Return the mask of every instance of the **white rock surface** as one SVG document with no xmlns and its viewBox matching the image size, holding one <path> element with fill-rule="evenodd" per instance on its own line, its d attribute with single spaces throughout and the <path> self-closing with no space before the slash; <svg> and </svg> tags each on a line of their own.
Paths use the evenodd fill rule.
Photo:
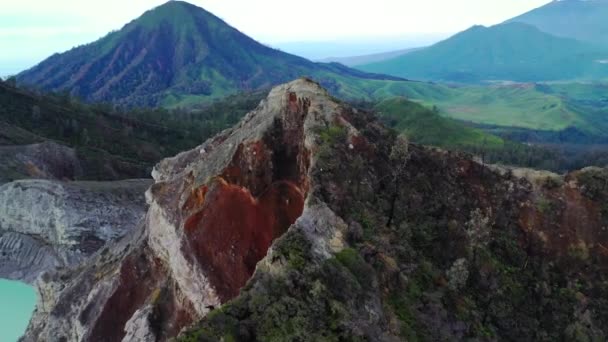
<svg viewBox="0 0 608 342">
<path fill-rule="evenodd" d="M 0 277 L 25 281 L 31 283 L 41 272 L 59 267 L 75 265 L 104 245 L 107 241 L 121 237 L 141 219 L 145 210 L 143 191 L 150 182 L 146 180 L 138 180 L 115 182 L 63 182 L 43 180 L 23 180 L 0 185 Z"/>
</svg>

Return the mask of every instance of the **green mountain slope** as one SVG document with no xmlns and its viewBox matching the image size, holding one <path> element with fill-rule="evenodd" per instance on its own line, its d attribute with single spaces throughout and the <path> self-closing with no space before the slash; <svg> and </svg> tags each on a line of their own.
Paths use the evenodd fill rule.
<svg viewBox="0 0 608 342">
<path fill-rule="evenodd" d="M 575 126 L 589 128 L 577 112 L 570 110 L 567 106 L 564 98 L 541 91 L 533 84 L 519 84 L 515 85 L 492 86 L 488 87 L 474 86 L 453 88 L 450 94 L 442 98 L 426 103 L 430 106 L 432 104 L 437 106 L 449 116 L 460 120 L 478 123 L 505 126 L 511 126 L 532 129 L 557 130 L 565 129 L 570 126 Z"/>
<path fill-rule="evenodd" d="M 568 0 L 566 1 L 553 1 L 546 5 L 511 19 L 507 22 L 517 22 L 526 23 L 535 26 L 543 31 L 557 36 L 566 37 L 599 44 L 608 45 L 608 1 L 604 0 Z"/>
<path fill-rule="evenodd" d="M 0 155 L 20 154 L 23 146 L 45 142 L 52 142 L 74 148 L 83 172 L 77 179 L 106 180 L 149 177 L 152 166 L 163 158 L 196 146 L 206 139 L 233 125 L 245 114 L 257 106 L 264 93 L 242 94 L 217 101 L 204 107 L 187 111 L 141 110 L 126 112 L 117 111 L 106 105 L 89 105 L 78 102 L 64 95 L 42 95 L 13 86 L 0 80 Z M 0 158 L 5 164 L 0 167 L 0 174 L 8 160 Z M 61 159 L 56 162 L 61 165 Z"/>
<path fill-rule="evenodd" d="M 593 45 L 570 39 L 552 36 L 526 24 L 511 23 L 489 27 L 475 26 L 431 47 L 386 61 L 360 66 L 361 70 L 417 79 L 462 82 L 496 81 L 505 80 L 524 82 L 589 78 L 600 78 L 608 76 L 608 65 L 600 62 L 608 58 L 608 49 L 600 48 Z"/>
<path fill-rule="evenodd" d="M 471 153 L 481 158 L 486 162 L 520 166 L 558 171 L 569 170 L 579 166 L 598 165 L 605 159 L 603 154 L 598 158 L 589 155 L 586 149 L 580 149 L 576 151 L 554 149 L 520 143 L 500 137 L 512 135 L 513 130 L 508 128 L 497 130 L 473 128 L 460 121 L 440 115 L 439 109 L 435 107 L 431 109 L 401 97 L 396 97 L 381 101 L 373 105 L 372 109 L 385 124 L 408 137 L 410 141 L 420 144 L 440 147 L 444 149 L 460 151 Z M 487 132 L 495 132 L 500 135 L 495 135 Z"/>
<path fill-rule="evenodd" d="M 470 85 L 450 86 L 435 84 L 430 88 L 427 83 L 412 83 L 406 88 L 397 83 L 380 89 L 371 96 L 380 100 L 397 96 L 401 96 L 430 108 L 437 107 L 443 116 L 477 124 L 492 125 L 538 130 L 560 131 L 572 126 L 592 134 L 605 135 L 608 130 L 608 115 L 592 114 L 593 113 L 602 113 L 608 101 L 602 90 L 607 88 L 605 83 L 537 83 L 503 84 L 490 86 Z M 411 85 L 420 84 L 418 88 Z"/>
<path fill-rule="evenodd" d="M 469 147 L 485 145 L 489 147 L 501 147 L 503 143 L 502 139 L 477 129 L 470 128 L 452 119 L 440 116 L 438 112 L 429 109 L 421 105 L 401 97 L 397 97 L 384 100 L 374 106 L 374 110 L 377 114 L 387 125 L 408 136 L 411 141 L 426 145 L 430 145 L 447 148 Z"/>
<path fill-rule="evenodd" d="M 319 64 L 265 46 L 248 37 L 204 9 L 179 1 L 172 1 L 147 12 L 121 29 L 93 43 L 75 48 L 65 53 L 57 54 L 18 76 L 19 82 L 53 91 L 67 90 L 73 95 L 88 101 L 101 101 L 130 106 L 175 106 L 207 101 L 244 90 L 252 90 L 264 88 L 303 76 L 312 76 L 324 83 L 331 85 L 338 78 L 371 80 L 395 79 L 388 76 L 371 75 L 336 64 Z"/>
</svg>

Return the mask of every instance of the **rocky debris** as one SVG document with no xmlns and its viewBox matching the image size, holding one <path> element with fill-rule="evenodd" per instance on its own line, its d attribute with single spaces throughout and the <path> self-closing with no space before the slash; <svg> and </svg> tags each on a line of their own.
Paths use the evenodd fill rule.
<svg viewBox="0 0 608 342">
<path fill-rule="evenodd" d="M 123 236 L 141 220 L 145 211 L 144 190 L 151 182 L 147 180 L 135 180 L 115 182 L 62 182 L 43 180 L 22 180 L 0 186 L 0 272 L 0 277 L 32 283 L 40 273 L 58 268 L 77 265 L 109 241 Z"/>
<path fill-rule="evenodd" d="M 0 165 L 0 184 L 12 181 L 18 179 L 30 178 L 55 180 L 74 179 L 82 175 L 83 171 L 75 150 L 71 148 L 48 141 L 43 143 L 21 146 L 0 146 L 0 160 L 2 160 L 2 165 Z"/>
<path fill-rule="evenodd" d="M 604 204 L 608 194 L 604 170 L 587 170 L 556 179 L 555 175 L 533 185 L 529 179 L 483 165 L 462 154 L 412 145 L 378 123 L 371 113 L 355 110 L 331 98 L 317 83 L 302 79 L 274 88 L 266 99 L 237 125 L 196 148 L 160 162 L 153 171 L 155 182 L 146 193 L 149 209 L 144 222 L 119 241 L 100 250 L 78 269 L 44 274 L 37 282 L 40 299 L 23 341 L 165 341 L 176 336 L 187 341 L 248 340 L 369 340 L 374 341 L 425 340 L 570 340 L 579 337 L 603 339 L 606 313 L 602 298 L 606 260 L 602 252 L 608 216 Z M 550 198 L 549 206 L 540 199 Z"/>
</svg>

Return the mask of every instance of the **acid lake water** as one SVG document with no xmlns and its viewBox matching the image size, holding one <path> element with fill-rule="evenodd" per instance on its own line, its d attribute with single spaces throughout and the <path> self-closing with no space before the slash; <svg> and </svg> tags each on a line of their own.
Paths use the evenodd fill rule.
<svg viewBox="0 0 608 342">
<path fill-rule="evenodd" d="M 19 282 L 11 281 L 0 279 L 0 342 L 16 342 L 24 333 L 33 312 L 36 300 L 36 295 L 33 287 Z"/>
</svg>

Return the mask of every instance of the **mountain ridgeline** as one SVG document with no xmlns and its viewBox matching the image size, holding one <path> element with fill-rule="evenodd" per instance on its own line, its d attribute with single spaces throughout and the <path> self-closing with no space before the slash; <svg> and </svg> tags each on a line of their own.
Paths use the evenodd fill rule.
<svg viewBox="0 0 608 342">
<path fill-rule="evenodd" d="M 608 77 L 608 44 L 602 44 L 601 10 L 608 0 L 555 1 L 509 22 L 490 27 L 476 26 L 425 49 L 351 58 L 348 63 L 366 60 L 359 70 L 337 63 L 317 63 L 262 45 L 202 8 L 180 1 L 168 1 L 97 41 L 51 57 L 7 82 L 0 79 L 0 276 L 34 284 L 39 299 L 22 342 L 52 342 L 379 341 L 608 341 L 608 169 L 599 167 L 608 164 L 608 85 L 592 82 L 564 82 Z M 551 26 L 560 21 L 585 20 L 600 31 Z"/>
<path fill-rule="evenodd" d="M 187 110 L 144 109 L 129 111 L 119 111 L 108 105 L 81 103 L 63 94 L 41 94 L 0 81 L 0 158 L 3 162 L 0 166 L 0 183 L 25 178 L 46 178 L 80 180 L 115 180 L 127 178 L 148 178 L 153 165 L 162 158 L 193 146 L 236 123 L 246 113 L 256 106 L 265 93 L 259 92 L 229 97 L 195 109 Z"/>
<path fill-rule="evenodd" d="M 553 1 L 543 6 L 511 19 L 507 22 L 516 22 L 525 23 L 536 26 L 543 31 L 558 36 L 571 38 L 599 45 L 608 46 L 608 0 L 563 0 L 561 1 Z"/>
<path fill-rule="evenodd" d="M 433 46 L 388 60 L 359 67 L 361 70 L 417 79 L 471 83 L 486 81 L 509 81 L 526 82 L 599 78 L 608 76 L 608 65 L 602 62 L 608 58 L 608 48 L 601 47 L 569 38 L 557 37 L 544 32 L 533 26 L 521 23 L 509 23 L 489 27 L 475 26 Z"/>
<path fill-rule="evenodd" d="M 561 176 L 541 171 L 511 170 L 479 163 L 462 154 L 411 144 L 379 123 L 371 114 L 337 101 L 313 81 L 302 79 L 274 88 L 266 99 L 237 125 L 193 149 L 164 160 L 155 167 L 155 184 L 147 191 L 148 213 L 125 237 L 103 248 L 76 269 L 61 269 L 38 278 L 39 302 L 23 341 L 185 341 L 461 341 L 474 340 L 603 341 L 608 336 L 606 295 L 607 235 L 607 170 L 591 168 Z"/>
<path fill-rule="evenodd" d="M 172 1 L 147 12 L 122 28 L 93 43 L 78 47 L 61 54 L 55 54 L 35 67 L 18 75 L 18 82 L 54 91 L 67 91 L 72 95 L 88 101 L 105 102 L 128 106 L 160 106 L 187 105 L 225 96 L 239 91 L 266 88 L 305 75 L 312 76 L 322 82 L 336 82 L 337 77 L 360 79 L 395 79 L 388 76 L 371 75 L 336 64 L 320 64 L 267 47 L 246 36 L 217 17 L 201 8 L 181 1 Z"/>
</svg>

